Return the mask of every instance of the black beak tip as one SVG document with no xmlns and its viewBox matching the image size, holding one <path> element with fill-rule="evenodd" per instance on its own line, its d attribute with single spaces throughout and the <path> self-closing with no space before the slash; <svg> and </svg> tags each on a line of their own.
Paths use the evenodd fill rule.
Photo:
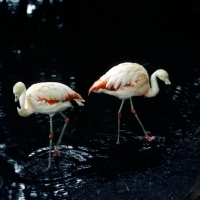
<svg viewBox="0 0 200 200">
<path fill-rule="evenodd" d="M 167 86 L 166 93 L 170 93 L 171 89 L 171 84 L 168 84 Z"/>
</svg>

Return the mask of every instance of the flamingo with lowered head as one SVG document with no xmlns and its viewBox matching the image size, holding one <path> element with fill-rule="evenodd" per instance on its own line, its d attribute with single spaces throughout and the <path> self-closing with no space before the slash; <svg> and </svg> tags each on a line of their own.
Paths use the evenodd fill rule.
<svg viewBox="0 0 200 200">
<path fill-rule="evenodd" d="M 21 82 L 17 82 L 13 88 L 13 92 L 15 96 L 15 101 L 19 100 L 20 108 L 17 107 L 18 114 L 23 117 L 26 117 L 34 113 L 48 114 L 50 118 L 50 131 L 49 140 L 50 138 L 49 147 L 49 158 L 48 167 L 43 170 L 46 171 L 51 168 L 51 152 L 53 136 L 53 129 L 52 118 L 55 113 L 59 112 L 65 119 L 65 123 L 62 130 L 54 151 L 54 155 L 58 158 L 60 157 L 59 146 L 64 132 L 70 119 L 61 112 L 70 107 L 73 107 L 70 101 L 74 100 L 79 106 L 84 106 L 84 100 L 81 95 L 72 90 L 71 88 L 63 84 L 56 82 L 46 82 L 38 83 L 34 84 L 26 90 L 25 84 Z"/>
<path fill-rule="evenodd" d="M 147 97 L 152 97 L 156 96 L 159 91 L 158 83 L 157 82 L 157 78 L 165 82 L 165 84 L 170 84 L 168 73 L 164 69 L 160 69 L 156 71 L 152 74 L 150 80 L 151 84 L 150 86 L 148 73 L 144 67 L 136 63 L 125 62 L 113 67 L 90 87 L 89 94 L 92 92 L 100 93 L 101 92 L 118 97 L 120 99 L 122 99 L 122 102 L 118 112 L 118 135 L 117 144 L 121 143 L 120 142 L 120 122 L 121 112 L 125 99 L 130 99 L 131 111 L 135 116 L 137 120 L 141 126 L 144 133 L 145 137 L 148 141 L 152 141 L 155 137 L 154 135 L 150 137 L 147 133 L 136 112 L 133 106 L 132 100 L 131 96 L 139 96 L 143 95 Z"/>
</svg>

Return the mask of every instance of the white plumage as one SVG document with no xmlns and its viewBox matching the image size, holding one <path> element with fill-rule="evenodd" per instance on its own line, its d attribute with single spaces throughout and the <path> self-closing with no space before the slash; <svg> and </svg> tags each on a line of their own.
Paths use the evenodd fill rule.
<svg viewBox="0 0 200 200">
<path fill-rule="evenodd" d="M 168 77 L 168 73 L 164 70 L 160 69 L 154 72 L 151 76 L 150 83 L 151 81 L 151 86 L 150 86 L 148 73 L 144 67 L 136 63 L 125 62 L 113 67 L 90 87 L 89 94 L 93 91 L 99 93 L 101 92 L 118 97 L 123 100 L 122 101 L 118 114 L 118 137 L 117 144 L 119 144 L 120 124 L 121 111 L 124 103 L 124 99 L 130 99 L 132 113 L 134 114 L 142 128 L 145 135 L 146 139 L 150 141 L 154 139 L 154 136 L 150 137 L 147 134 L 142 124 L 137 115 L 133 105 L 131 97 L 134 96 L 139 96 L 143 95 L 149 97 L 157 96 L 156 95 L 159 91 L 158 83 L 157 82 L 157 78 L 165 82 L 165 84 L 171 84 Z"/>
<path fill-rule="evenodd" d="M 20 106 L 22 108 L 18 108 L 18 112 L 21 116 L 25 117 L 32 114 L 32 113 L 53 114 L 64 110 L 73 105 L 69 101 L 74 100 L 81 106 L 85 105 L 81 102 L 85 102 L 84 101 L 80 95 L 74 91 L 69 87 L 63 84 L 55 82 L 47 82 L 34 84 L 26 90 L 25 85 L 21 82 L 17 82 L 13 88 L 13 92 L 15 95 L 16 100 L 18 100 L 19 98 Z"/>
<path fill-rule="evenodd" d="M 51 150 L 53 135 L 53 131 L 52 118 L 55 113 L 59 112 L 65 119 L 65 123 L 56 146 L 57 146 L 54 154 L 59 157 L 60 156 L 59 149 L 59 145 L 61 141 L 62 136 L 67 125 L 69 120 L 62 112 L 69 107 L 73 107 L 70 101 L 75 100 L 79 106 L 84 106 L 84 100 L 81 95 L 72 90 L 71 88 L 63 84 L 55 82 L 46 82 L 34 84 L 26 90 L 25 83 L 19 82 L 14 85 L 13 90 L 15 97 L 15 101 L 19 100 L 20 108 L 17 107 L 17 110 L 20 116 L 26 117 L 34 113 L 48 114 L 50 117 L 50 134 L 49 139 L 50 137 L 49 154 L 49 164 L 47 170 L 51 167 Z"/>
</svg>

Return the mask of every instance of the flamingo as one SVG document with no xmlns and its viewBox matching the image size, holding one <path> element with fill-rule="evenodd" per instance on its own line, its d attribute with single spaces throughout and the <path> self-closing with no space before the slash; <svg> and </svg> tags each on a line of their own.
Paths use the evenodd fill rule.
<svg viewBox="0 0 200 200">
<path fill-rule="evenodd" d="M 56 82 L 46 82 L 38 83 L 34 84 L 26 90 L 25 84 L 21 82 L 17 82 L 13 88 L 13 92 L 15 96 L 15 101 L 19 100 L 20 108 L 17 107 L 18 114 L 23 117 L 26 117 L 34 113 L 48 114 L 50 118 L 50 124 L 49 147 L 49 156 L 48 167 L 42 171 L 47 171 L 51 166 L 51 154 L 53 135 L 53 126 L 52 119 L 55 113 L 59 113 L 65 118 L 65 123 L 61 132 L 59 139 L 58 139 L 54 153 L 55 158 L 60 158 L 59 146 L 64 132 L 66 128 L 69 121 L 69 118 L 65 116 L 65 115 L 61 112 L 70 107 L 73 107 L 70 101 L 74 100 L 80 107 L 85 105 L 81 102 L 85 102 L 81 95 L 72 90 L 71 88 L 66 85 Z"/>
<path fill-rule="evenodd" d="M 92 92 L 100 93 L 102 92 L 111 95 L 115 96 L 122 100 L 118 113 L 118 129 L 117 144 L 120 144 L 120 125 L 121 111 L 125 100 L 130 98 L 131 111 L 134 115 L 139 123 L 144 133 L 145 137 L 149 142 L 155 139 L 155 136 L 149 136 L 146 131 L 138 116 L 136 111 L 133 106 L 132 96 L 139 96 L 143 95 L 147 97 L 152 97 L 156 96 L 159 91 L 158 83 L 157 82 L 157 78 L 165 82 L 166 85 L 170 84 L 168 73 L 164 69 L 160 69 L 156 71 L 152 74 L 150 79 L 151 87 L 149 83 L 149 77 L 146 69 L 142 66 L 136 63 L 125 62 L 113 67 L 105 74 L 91 86 L 89 90 L 88 95 Z"/>
</svg>

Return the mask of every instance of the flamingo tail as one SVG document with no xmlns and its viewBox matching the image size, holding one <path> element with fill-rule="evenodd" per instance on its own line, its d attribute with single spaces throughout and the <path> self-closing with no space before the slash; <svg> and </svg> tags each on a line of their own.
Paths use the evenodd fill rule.
<svg viewBox="0 0 200 200">
<path fill-rule="evenodd" d="M 85 101 L 81 96 L 81 95 L 75 92 L 72 94 L 68 94 L 67 98 L 66 99 L 67 101 L 71 101 L 72 100 L 76 101 L 79 106 L 83 106 L 85 105 L 81 102 L 85 102 Z"/>
<path fill-rule="evenodd" d="M 88 97 L 89 95 L 92 91 L 98 91 L 100 89 L 106 89 L 107 80 L 101 81 L 103 80 L 97 80 L 90 88 L 88 92 Z"/>
</svg>

